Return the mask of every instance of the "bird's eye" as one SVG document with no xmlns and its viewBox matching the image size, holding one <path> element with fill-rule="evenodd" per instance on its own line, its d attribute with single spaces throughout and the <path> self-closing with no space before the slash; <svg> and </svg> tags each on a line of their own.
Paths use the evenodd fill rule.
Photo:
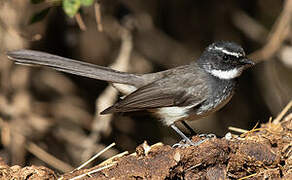
<svg viewBox="0 0 292 180">
<path fill-rule="evenodd" d="M 228 56 L 224 55 L 223 58 L 224 61 L 227 61 L 228 60 Z"/>
</svg>

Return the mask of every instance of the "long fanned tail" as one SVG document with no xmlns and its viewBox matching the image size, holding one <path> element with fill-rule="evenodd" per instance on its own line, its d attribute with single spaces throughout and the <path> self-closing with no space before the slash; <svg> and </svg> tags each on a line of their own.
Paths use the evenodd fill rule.
<svg viewBox="0 0 292 180">
<path fill-rule="evenodd" d="M 27 65 L 41 65 L 50 67 L 59 71 L 65 72 L 82 76 L 105 81 L 116 83 L 126 84 L 136 86 L 140 86 L 143 80 L 142 80 L 141 76 L 118 71 L 114 70 L 110 68 L 96 65 L 67 58 L 62 57 L 42 52 L 30 50 L 17 50 L 15 51 L 11 51 L 7 53 L 8 57 L 17 63 Z"/>
</svg>

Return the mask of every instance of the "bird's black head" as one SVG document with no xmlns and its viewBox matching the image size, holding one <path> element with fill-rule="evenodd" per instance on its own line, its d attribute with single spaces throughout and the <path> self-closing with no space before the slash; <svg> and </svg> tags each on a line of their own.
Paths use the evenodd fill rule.
<svg viewBox="0 0 292 180">
<path fill-rule="evenodd" d="M 205 70 L 213 75 L 218 77 L 222 79 L 232 79 L 237 77 L 241 74 L 243 70 L 250 66 L 254 65 L 254 62 L 248 59 L 242 47 L 239 45 L 233 42 L 219 41 L 221 42 L 216 42 L 208 46 L 205 50 L 202 55 L 198 60 L 198 64 Z"/>
</svg>

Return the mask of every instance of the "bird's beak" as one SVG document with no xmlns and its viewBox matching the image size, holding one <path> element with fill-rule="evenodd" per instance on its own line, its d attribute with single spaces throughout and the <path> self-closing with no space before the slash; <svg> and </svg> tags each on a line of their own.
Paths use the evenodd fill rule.
<svg viewBox="0 0 292 180">
<path fill-rule="evenodd" d="M 254 62 L 250 59 L 246 57 L 244 59 L 243 57 L 240 61 L 242 64 L 248 67 L 254 66 L 255 64 L 255 62 Z"/>
</svg>

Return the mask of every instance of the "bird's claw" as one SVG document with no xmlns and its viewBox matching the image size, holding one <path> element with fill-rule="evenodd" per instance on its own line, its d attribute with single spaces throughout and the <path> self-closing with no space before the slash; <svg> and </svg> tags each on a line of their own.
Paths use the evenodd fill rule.
<svg viewBox="0 0 292 180">
<path fill-rule="evenodd" d="M 214 134 L 200 134 L 199 137 L 208 139 L 215 138 L 216 138 L 216 135 Z"/>
<path fill-rule="evenodd" d="M 181 147 L 183 148 L 191 146 L 197 146 L 201 144 L 207 140 L 212 138 L 216 138 L 216 135 L 214 134 L 200 134 L 199 137 L 201 138 L 205 138 L 199 141 L 195 142 L 194 142 L 190 140 L 191 141 L 187 141 L 184 139 L 179 142 L 180 143 L 176 143 L 171 147 L 176 148 L 181 148 Z"/>
</svg>

